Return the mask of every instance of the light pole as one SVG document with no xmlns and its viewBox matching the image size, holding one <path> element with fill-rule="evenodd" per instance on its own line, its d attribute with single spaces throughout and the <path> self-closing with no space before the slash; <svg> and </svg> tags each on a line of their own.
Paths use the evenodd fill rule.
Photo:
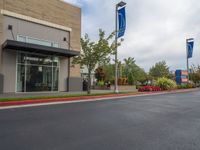
<svg viewBox="0 0 200 150">
<path fill-rule="evenodd" d="M 192 54 L 194 41 L 194 38 L 188 38 L 190 39 L 186 39 L 186 49 L 187 61 L 187 65 L 188 79 L 188 83 L 189 81 L 189 75 L 190 71 L 189 66 L 189 58 L 192 58 Z"/>
<path fill-rule="evenodd" d="M 125 6 L 126 4 L 126 3 L 122 1 L 120 2 L 117 4 L 116 3 L 115 18 L 115 49 L 116 47 L 115 54 L 115 85 L 114 92 L 117 93 L 119 92 L 118 87 L 118 57 L 117 53 L 118 41 L 118 33 L 117 35 L 118 31 L 118 18 L 117 20 L 118 14 L 118 8 Z"/>
</svg>

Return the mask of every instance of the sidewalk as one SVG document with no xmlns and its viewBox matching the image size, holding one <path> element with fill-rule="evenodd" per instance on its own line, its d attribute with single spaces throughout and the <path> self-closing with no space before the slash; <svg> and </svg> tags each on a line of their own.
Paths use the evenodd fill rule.
<svg viewBox="0 0 200 150">
<path fill-rule="evenodd" d="M 61 98 L 57 98 L 39 99 L 30 99 L 26 100 L 14 101 L 0 102 L 0 109 L 1 107 L 10 106 L 20 106 L 25 105 L 38 104 L 42 104 L 49 103 L 47 104 L 54 103 L 68 103 L 73 102 L 90 101 L 102 100 L 109 99 L 113 99 L 127 97 L 140 96 L 157 95 L 163 94 L 174 93 L 190 92 L 200 90 L 198 89 L 184 89 L 180 90 L 173 90 L 169 91 L 155 92 L 132 92 L 128 93 L 112 94 L 114 93 L 109 94 L 107 90 L 107 95 L 104 91 L 105 95 L 89 96 L 88 95 L 84 96 L 65 97 Z M 100 92 L 102 91 L 97 91 Z M 68 96 L 70 96 L 69 94 Z"/>
</svg>

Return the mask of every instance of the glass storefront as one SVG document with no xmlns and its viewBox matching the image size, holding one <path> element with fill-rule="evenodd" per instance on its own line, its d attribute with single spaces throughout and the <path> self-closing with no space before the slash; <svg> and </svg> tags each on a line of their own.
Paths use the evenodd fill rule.
<svg viewBox="0 0 200 150">
<path fill-rule="evenodd" d="M 59 58 L 57 57 L 40 55 L 32 54 L 19 53 L 17 57 L 17 92 L 30 92 L 49 91 L 58 91 L 58 86 L 59 68 Z"/>
</svg>

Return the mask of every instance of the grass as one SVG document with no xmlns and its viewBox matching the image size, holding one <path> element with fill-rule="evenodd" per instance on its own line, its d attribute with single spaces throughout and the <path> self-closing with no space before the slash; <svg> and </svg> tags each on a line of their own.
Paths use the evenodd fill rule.
<svg viewBox="0 0 200 150">
<path fill-rule="evenodd" d="M 110 92 L 108 93 L 94 93 L 87 95 L 89 94 L 73 94 L 63 95 L 59 95 L 51 96 L 53 95 L 49 96 L 33 96 L 27 97 L 11 98 L 0 98 L 0 102 L 4 102 L 15 101 L 32 100 L 44 99 L 59 98 L 65 98 L 74 97 L 89 96 L 97 96 L 106 95 L 115 94 L 114 92 Z M 137 92 L 120 92 L 117 94 L 126 94 L 135 93 Z"/>
</svg>

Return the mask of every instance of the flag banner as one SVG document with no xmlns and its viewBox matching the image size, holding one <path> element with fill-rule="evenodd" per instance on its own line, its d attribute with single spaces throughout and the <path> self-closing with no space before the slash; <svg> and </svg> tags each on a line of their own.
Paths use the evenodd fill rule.
<svg viewBox="0 0 200 150">
<path fill-rule="evenodd" d="M 122 37 L 122 35 L 123 37 L 125 32 L 126 26 L 126 18 L 125 7 L 124 7 L 118 10 L 118 38 Z"/>
<path fill-rule="evenodd" d="M 188 41 L 187 44 L 187 58 L 192 58 L 193 55 L 193 51 L 194 41 Z"/>
</svg>

